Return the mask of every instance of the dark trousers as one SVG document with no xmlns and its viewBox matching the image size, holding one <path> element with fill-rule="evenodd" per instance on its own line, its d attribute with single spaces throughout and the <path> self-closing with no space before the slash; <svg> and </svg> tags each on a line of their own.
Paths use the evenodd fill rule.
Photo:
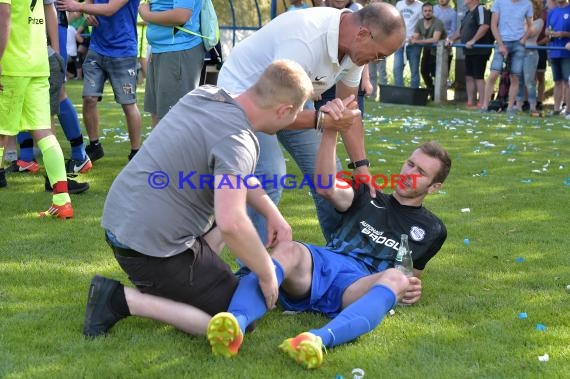
<svg viewBox="0 0 570 379">
<path fill-rule="evenodd" d="M 424 49 L 422 55 L 420 66 L 420 72 L 423 80 L 427 89 L 434 89 L 434 83 L 436 64 L 436 56 L 431 54 L 430 49 Z"/>
</svg>

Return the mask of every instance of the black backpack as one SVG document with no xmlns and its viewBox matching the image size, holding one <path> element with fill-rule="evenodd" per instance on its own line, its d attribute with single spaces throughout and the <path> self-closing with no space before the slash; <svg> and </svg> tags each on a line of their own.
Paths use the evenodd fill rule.
<svg viewBox="0 0 570 379">
<path fill-rule="evenodd" d="M 503 64 L 503 69 L 500 75 L 499 88 L 493 100 L 489 102 L 488 110 L 491 111 L 501 112 L 506 110 L 508 106 L 508 100 L 510 85 L 510 73 L 511 57 L 510 54 Z"/>
</svg>

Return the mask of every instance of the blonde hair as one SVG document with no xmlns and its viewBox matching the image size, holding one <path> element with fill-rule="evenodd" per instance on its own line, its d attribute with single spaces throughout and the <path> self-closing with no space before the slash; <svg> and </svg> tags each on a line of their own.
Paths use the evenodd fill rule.
<svg viewBox="0 0 570 379">
<path fill-rule="evenodd" d="M 313 87 L 310 79 L 302 67 L 296 62 L 289 60 L 276 60 L 267 67 L 258 80 L 250 89 L 255 98 L 256 103 L 262 108 L 267 109 L 282 103 L 291 104 L 295 110 L 301 107 L 313 93 Z"/>
</svg>

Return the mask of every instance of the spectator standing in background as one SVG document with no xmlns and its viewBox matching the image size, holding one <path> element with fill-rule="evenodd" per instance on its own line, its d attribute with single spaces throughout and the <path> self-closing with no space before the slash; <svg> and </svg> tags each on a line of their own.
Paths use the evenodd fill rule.
<svg viewBox="0 0 570 379">
<path fill-rule="evenodd" d="M 99 115 L 97 104 L 102 99 L 105 81 L 109 79 L 117 103 L 121 104 L 125 117 L 131 146 L 131 150 L 128 156 L 129 161 L 138 152 L 141 142 L 141 116 L 136 103 L 137 39 L 136 29 L 139 0 L 117 0 L 106 2 L 102 0 L 94 0 L 94 3 L 80 3 L 74 0 L 56 0 L 59 10 L 76 11 L 88 14 L 88 22 L 93 26 L 90 45 L 83 69 L 84 76 L 83 97 L 83 118 L 91 144 L 85 148 L 92 162 L 104 157 L 104 152 L 99 139 Z"/>
<path fill-rule="evenodd" d="M 452 36 L 457 30 L 457 12 L 452 8 L 449 5 L 450 0 L 438 0 L 438 4 L 433 7 L 433 13 L 436 18 L 442 21 L 444 25 L 445 30 L 447 36 Z M 451 64 L 453 57 L 453 50 L 450 50 L 448 58 L 448 74 L 450 71 Z"/>
<path fill-rule="evenodd" d="M 145 111 L 150 112 L 152 119 L 153 128 L 158 122 L 182 96 L 199 86 L 202 67 L 204 62 L 205 50 L 201 37 L 187 32 L 182 29 L 196 33 L 200 33 L 200 12 L 202 5 L 202 0 L 170 0 L 160 2 L 146 3 L 140 4 L 139 11 L 141 17 L 148 25 L 147 37 L 151 48 L 151 53 L 145 90 Z"/>
<path fill-rule="evenodd" d="M 408 44 L 414 33 L 415 27 L 417 23 L 422 17 L 422 2 L 418 0 L 401 0 L 396 3 L 396 8 L 403 17 L 406 27 L 406 40 L 402 47 L 395 52 L 394 56 L 393 73 L 395 85 L 400 86 L 404 85 L 403 71 L 407 60 L 409 62 L 411 77 L 411 88 L 419 88 L 420 80 L 419 66 L 420 62 L 421 47 Z"/>
<path fill-rule="evenodd" d="M 415 27 L 411 40 L 411 44 L 422 45 L 429 45 L 423 47 L 423 52 L 421 62 L 421 74 L 427 89 L 428 89 L 432 100 L 434 95 L 434 81 L 436 65 L 436 48 L 431 46 L 440 40 L 446 38 L 446 32 L 442 21 L 433 16 L 433 6 L 429 3 L 424 3 L 422 6 L 423 19 L 419 20 Z"/>
<path fill-rule="evenodd" d="M 446 45 L 450 46 L 455 40 L 460 39 L 461 43 L 465 44 L 463 51 L 466 57 L 465 61 L 465 73 L 467 97 L 467 109 L 481 108 L 485 98 L 485 83 L 484 76 L 486 69 L 486 65 L 491 53 L 491 49 L 473 48 L 473 44 L 491 44 L 493 41 L 493 37 L 490 31 L 490 23 L 491 15 L 490 11 L 480 4 L 479 0 L 466 0 L 465 5 L 469 8 L 461 22 L 460 30 L 458 30 L 446 40 Z"/>
<path fill-rule="evenodd" d="M 537 82 L 537 111 L 543 111 L 543 106 L 545 87 L 545 74 L 547 65 L 548 55 L 547 50 L 543 49 L 538 50 L 539 60 L 537 66 L 536 78 Z M 548 44 L 549 40 L 546 34 L 546 24 L 548 9 L 548 4 L 552 4 L 552 0 L 548 0 L 543 3 L 541 13 L 541 17 L 543 20 L 543 27 L 538 37 L 537 42 L 538 46 L 544 46 Z"/>
<path fill-rule="evenodd" d="M 491 29 L 496 41 L 495 49 L 491 66 L 491 72 L 486 82 L 485 99 L 481 111 L 488 111 L 488 107 L 495 84 L 497 79 L 504 68 L 503 63 L 510 57 L 511 61 L 510 68 L 510 83 L 507 112 L 512 114 L 515 110 L 514 105 L 516 96 L 518 91 L 519 78 L 523 71 L 524 55 L 525 50 L 524 46 L 532 29 L 532 20 L 533 12 L 531 3 L 527 0 L 495 0 L 491 10 L 492 14 L 491 19 Z"/>
<path fill-rule="evenodd" d="M 570 92 L 568 82 L 570 75 L 570 51 L 564 50 L 549 50 L 548 54 L 550 61 L 553 77 L 555 83 L 554 92 L 554 106 L 553 115 L 558 115 L 563 111 L 561 106 L 564 100 L 570 99 Z M 564 47 L 570 40 L 570 6 L 566 0 L 556 0 L 556 7 L 549 11 L 547 21 L 547 35 L 549 39 L 549 46 L 554 47 Z M 570 113 L 567 107 L 565 114 L 567 117 Z"/>
<path fill-rule="evenodd" d="M 517 97 L 517 107 L 521 110 L 523 110 L 523 102 L 525 91 L 526 90 L 529 105 L 530 117 L 538 117 L 542 115 L 537 110 L 536 74 L 539 57 L 537 49 L 533 48 L 537 46 L 537 39 L 545 23 L 541 17 L 542 13 L 542 0 L 532 0 L 533 8 L 533 19 L 532 30 L 528 36 L 525 52 L 523 68 L 523 75 L 519 83 L 519 89 Z"/>
</svg>

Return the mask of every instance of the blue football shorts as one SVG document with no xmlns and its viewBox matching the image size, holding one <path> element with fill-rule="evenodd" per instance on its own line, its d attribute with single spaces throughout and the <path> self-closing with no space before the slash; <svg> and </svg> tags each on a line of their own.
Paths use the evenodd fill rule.
<svg viewBox="0 0 570 379">
<path fill-rule="evenodd" d="M 310 311 L 322 313 L 331 318 L 335 317 L 342 309 L 342 298 L 345 291 L 349 286 L 361 278 L 376 273 L 361 261 L 349 256 L 333 252 L 326 247 L 304 244 L 311 254 L 313 263 L 312 281 L 311 292 L 308 298 L 300 299 L 292 299 L 282 289 L 280 292 L 280 303 L 286 310 L 295 311 Z"/>
</svg>

